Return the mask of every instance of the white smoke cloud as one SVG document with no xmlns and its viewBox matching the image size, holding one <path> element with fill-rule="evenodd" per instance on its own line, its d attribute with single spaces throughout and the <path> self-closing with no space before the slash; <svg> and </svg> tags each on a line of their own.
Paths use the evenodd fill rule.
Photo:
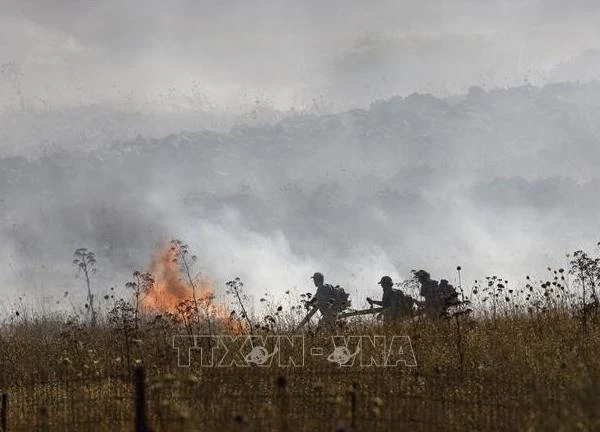
<svg viewBox="0 0 600 432">
<path fill-rule="evenodd" d="M 133 270 L 144 266 L 164 238 L 177 237 L 190 244 L 204 270 L 221 283 L 239 275 L 255 297 L 264 291 L 310 290 L 310 274 L 321 270 L 330 282 L 345 285 L 359 303 L 365 295 L 377 296 L 379 278 L 385 273 L 400 281 L 413 269 L 427 268 L 435 278 L 452 278 L 457 264 L 464 267 L 466 281 L 496 272 L 512 280 L 552 262 L 564 266 L 561 253 L 595 243 L 588 238 L 598 224 L 597 191 L 599 86 L 569 84 L 565 81 L 598 79 L 599 5 L 583 0 L 568 3 L 528 1 L 476 2 L 466 0 L 413 2 L 352 0 L 341 3 L 316 1 L 199 2 L 190 0 L 164 1 L 97 2 L 5 0 L 0 2 L 0 202 L 0 282 L 9 289 L 48 293 L 78 286 L 70 260 L 74 248 L 85 246 L 98 252 L 98 290 L 123 284 Z M 561 84 L 540 86 L 560 79 Z"/>
</svg>

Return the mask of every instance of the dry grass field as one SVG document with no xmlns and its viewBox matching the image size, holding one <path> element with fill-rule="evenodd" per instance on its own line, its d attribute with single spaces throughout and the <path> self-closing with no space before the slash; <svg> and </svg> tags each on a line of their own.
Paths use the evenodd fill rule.
<svg viewBox="0 0 600 432">
<path fill-rule="evenodd" d="M 95 327 L 70 325 L 55 319 L 24 320 L 2 327 L 2 368 L 0 387 L 8 397 L 7 420 L 9 430 L 132 430 L 134 422 L 133 382 L 131 372 L 136 365 L 143 364 L 146 374 L 146 402 L 148 421 L 153 430 L 181 431 L 212 430 L 544 430 L 597 430 L 600 426 L 600 397 L 598 391 L 600 326 L 594 315 L 583 329 L 580 320 L 565 310 L 556 309 L 533 315 L 506 314 L 496 318 L 465 319 L 461 329 L 461 348 L 457 346 L 457 326 L 448 320 L 412 322 L 386 326 L 374 322 L 348 325 L 336 330 L 304 333 L 306 346 L 326 346 L 329 335 L 409 335 L 417 362 L 416 366 L 399 365 L 395 367 L 341 366 L 306 354 L 303 367 L 280 367 L 275 363 L 267 367 L 201 367 L 199 359 L 193 359 L 189 367 L 179 367 L 172 341 L 173 328 L 149 324 L 144 326 L 128 341 L 120 331 L 108 324 Z"/>
<path fill-rule="evenodd" d="M 600 316 L 595 293 L 598 260 L 581 261 L 581 254 L 573 257 L 572 269 L 549 270 L 549 280 L 528 281 L 521 287 L 508 288 L 508 282 L 493 276 L 463 293 L 470 301 L 471 314 L 450 310 L 447 316 L 434 319 L 421 317 L 386 323 L 371 316 L 348 319 L 329 328 L 318 327 L 315 320 L 302 330 L 294 328 L 305 313 L 301 298 L 297 305 L 267 305 L 265 316 L 250 318 L 245 314 L 243 284 L 235 280 L 226 285 L 233 300 L 229 306 L 216 305 L 204 286 L 179 269 L 180 275 L 146 280 L 149 290 L 168 289 L 174 279 L 191 288 L 192 296 L 177 303 L 171 312 L 147 308 L 156 302 L 156 292 L 142 291 L 144 279 L 139 272 L 128 286 L 134 294 L 129 300 L 112 299 L 112 309 L 80 317 L 12 312 L 0 328 L 0 390 L 6 398 L 2 413 L 8 431 L 122 431 L 135 429 L 136 407 L 143 410 L 148 427 L 135 430 L 174 431 L 309 431 L 486 430 L 543 431 L 600 430 Z M 330 361 L 335 347 L 348 346 L 342 356 L 357 353 L 360 340 L 361 354 L 352 361 Z M 272 359 L 249 357 L 256 341 Z M 146 378 L 135 385 L 134 372 L 143 370 Z M 393 337 L 405 337 L 395 346 Z M 276 341 L 302 340 L 295 344 Z M 155 299 L 145 305 L 144 298 Z M 212 336 L 194 339 L 194 335 Z"/>
</svg>

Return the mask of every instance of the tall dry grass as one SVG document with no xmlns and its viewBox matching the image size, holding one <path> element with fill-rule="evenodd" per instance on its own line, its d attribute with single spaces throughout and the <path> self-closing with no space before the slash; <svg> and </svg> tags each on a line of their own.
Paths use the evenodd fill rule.
<svg viewBox="0 0 600 432">
<path fill-rule="evenodd" d="M 143 365 L 147 374 L 147 404 L 149 421 L 154 430 L 174 431 L 211 430 L 382 430 L 600 430 L 600 309 L 595 289 L 600 280 L 600 260 L 577 251 L 568 270 L 548 268 L 547 278 L 535 282 L 528 277 L 522 286 L 514 286 L 498 276 L 489 276 L 461 294 L 468 298 L 473 312 L 432 319 L 418 318 L 386 323 L 370 317 L 346 320 L 331 328 L 319 328 L 313 323 L 301 331 L 306 348 L 303 368 L 261 367 L 202 368 L 196 356 L 189 367 L 180 367 L 173 345 L 174 335 L 298 335 L 294 327 L 303 316 L 309 296 L 303 294 L 297 303 L 290 294 L 278 305 L 265 296 L 265 316 L 248 317 L 242 284 L 228 285 L 236 294 L 229 319 L 223 316 L 203 316 L 212 310 L 187 301 L 173 313 L 149 314 L 137 309 L 140 302 L 114 299 L 109 311 L 100 310 L 92 323 L 78 316 L 22 314 L 17 311 L 0 326 L 0 389 L 9 395 L 9 430 L 132 430 L 133 412 L 131 373 L 136 366 Z M 386 336 L 409 336 L 417 365 L 413 367 L 342 367 L 308 353 L 311 347 L 331 347 L 332 336 Z"/>
<path fill-rule="evenodd" d="M 308 355 L 303 368 L 201 368 L 197 362 L 186 368 L 179 368 L 171 337 L 185 330 L 165 317 L 144 320 L 138 331 L 127 333 L 116 322 L 93 326 L 54 318 L 25 319 L 2 326 L 0 388 L 10 396 L 9 423 L 24 430 L 45 420 L 48 430 L 76 430 L 88 421 L 105 431 L 131 427 L 132 407 L 129 375 L 135 364 L 143 364 L 149 376 L 149 409 L 154 427 L 159 430 L 200 430 L 198 425 L 205 425 L 205 430 L 230 430 L 235 426 L 255 431 L 257 426 L 278 429 L 278 395 L 275 383 L 279 376 L 286 377 L 291 406 L 287 414 L 295 423 L 295 430 L 332 430 L 341 425 L 349 430 L 353 421 L 357 430 L 391 430 L 404 424 L 417 429 L 471 430 L 480 428 L 503 430 L 594 430 L 600 427 L 600 394 L 597 387 L 600 369 L 600 316 L 591 313 L 583 330 L 581 318 L 568 309 L 556 308 L 533 314 L 504 313 L 493 319 L 464 317 L 461 328 L 462 347 L 457 346 L 457 329 L 451 320 L 401 322 L 390 325 L 371 320 L 349 323 L 335 329 L 305 332 L 307 346 L 324 346 L 332 335 L 405 335 L 410 337 L 417 362 L 417 367 L 376 368 L 343 368 Z M 360 402 L 352 421 L 350 393 L 354 385 Z M 262 330 L 261 334 L 295 334 L 291 329 Z M 459 348 L 462 352 L 463 364 L 459 368 Z"/>
</svg>

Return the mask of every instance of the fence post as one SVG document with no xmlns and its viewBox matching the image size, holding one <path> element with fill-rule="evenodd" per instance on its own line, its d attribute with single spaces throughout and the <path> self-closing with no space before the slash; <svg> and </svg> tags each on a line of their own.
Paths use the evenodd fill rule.
<svg viewBox="0 0 600 432">
<path fill-rule="evenodd" d="M 135 415 L 135 432 L 148 432 L 145 402 L 145 374 L 143 366 L 136 366 L 134 373 L 134 393 Z"/>
<path fill-rule="evenodd" d="M 286 389 L 286 377 L 280 376 L 277 380 L 278 393 L 279 405 L 279 432 L 289 432 L 288 423 L 288 412 L 289 404 L 288 397 Z"/>
<path fill-rule="evenodd" d="M 8 396 L 6 393 L 2 393 L 1 397 L 0 414 L 0 431 L 5 432 L 6 432 L 7 428 L 7 420 L 8 400 Z"/>
<path fill-rule="evenodd" d="M 44 406 L 42 406 L 39 411 L 39 423 L 38 430 L 41 432 L 48 432 L 49 430 L 49 414 L 48 409 Z"/>
<path fill-rule="evenodd" d="M 350 392 L 351 402 L 351 429 L 353 432 L 357 430 L 356 427 L 357 395 L 358 384 L 353 382 L 352 387 L 352 388 Z"/>
</svg>

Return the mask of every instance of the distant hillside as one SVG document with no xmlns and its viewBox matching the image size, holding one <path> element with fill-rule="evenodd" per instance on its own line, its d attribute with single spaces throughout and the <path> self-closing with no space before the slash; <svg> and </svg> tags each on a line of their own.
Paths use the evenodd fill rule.
<svg viewBox="0 0 600 432">
<path fill-rule="evenodd" d="M 544 264 L 549 247 L 555 256 L 575 245 L 584 245 L 600 221 L 597 168 L 600 161 L 600 84 L 562 84 L 540 88 L 524 87 L 488 91 L 473 87 L 465 97 L 451 101 L 418 94 L 376 102 L 368 109 L 325 115 L 296 115 L 272 124 L 234 127 L 230 132 L 183 132 L 160 139 L 139 138 L 126 143 L 82 151 L 59 151 L 38 159 L 10 158 L 0 159 L 0 278 L 28 289 L 49 289 L 53 282 L 72 283 L 70 256 L 76 247 L 85 246 L 98 252 L 106 284 L 119 283 L 123 276 L 146 263 L 159 241 L 166 237 L 182 237 L 197 251 L 202 268 L 219 280 L 240 275 L 248 279 L 250 289 L 260 293 L 265 287 L 305 286 L 315 266 L 357 290 L 374 289 L 381 272 L 403 277 L 413 267 L 425 267 L 448 276 L 458 262 L 468 265 L 474 278 L 489 267 L 522 276 L 522 269 Z"/>
</svg>

